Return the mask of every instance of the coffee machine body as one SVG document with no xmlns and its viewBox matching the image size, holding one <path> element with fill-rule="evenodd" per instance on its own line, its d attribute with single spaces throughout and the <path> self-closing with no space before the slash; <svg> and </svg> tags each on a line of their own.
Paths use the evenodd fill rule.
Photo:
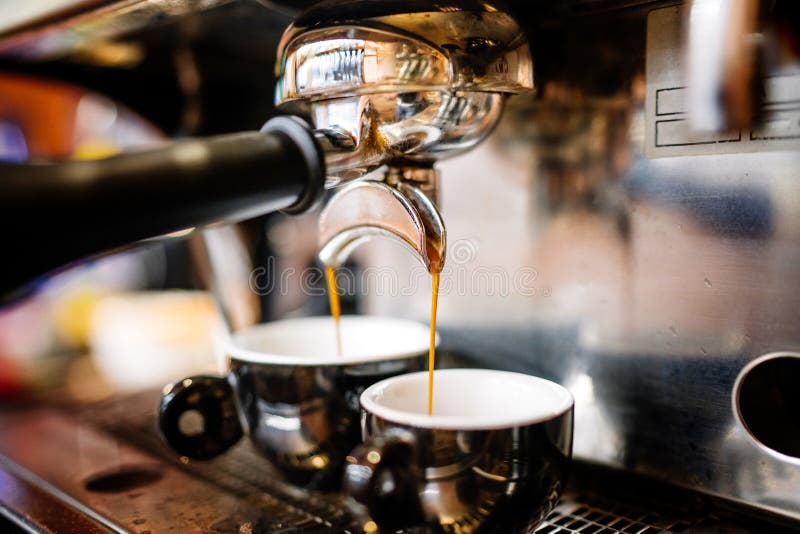
<svg viewBox="0 0 800 534">
<path fill-rule="evenodd" d="M 441 213 L 448 226 L 448 262 L 442 274 L 439 316 L 444 346 L 477 359 L 482 365 L 542 375 L 566 385 L 576 398 L 574 457 L 644 474 L 795 519 L 800 519 L 800 428 L 796 417 L 800 338 L 800 128 L 800 71 L 795 60 L 780 58 L 785 16 L 771 12 L 775 24 L 759 27 L 763 73 L 755 76 L 758 116 L 741 125 L 731 121 L 713 131 L 693 125 L 693 117 L 702 116 L 703 96 L 686 85 L 711 83 L 714 62 L 698 75 L 691 40 L 692 25 L 707 24 L 704 47 L 711 50 L 718 20 L 692 20 L 692 11 L 705 6 L 639 2 L 590 2 L 558 8 L 522 23 L 530 37 L 538 95 L 511 98 L 497 131 L 477 150 L 441 165 Z M 371 312 L 426 318 L 427 302 L 424 275 L 402 250 L 382 242 L 362 251 L 365 309 Z M 727 93 L 720 89 L 707 106 L 724 106 Z"/>
<path fill-rule="evenodd" d="M 575 397 L 574 457 L 650 476 L 793 520 L 800 520 L 800 459 L 797 384 L 800 372 L 800 266 L 800 80 L 797 9 L 791 0 L 757 1 L 566 0 L 555 2 L 510 0 L 510 10 L 530 44 L 536 94 L 510 97 L 495 131 L 471 152 L 437 163 L 442 177 L 431 194 L 448 228 L 447 260 L 441 273 L 439 320 L 443 349 L 458 352 L 482 366 L 534 373 L 564 384 Z M 263 221 L 207 229 L 197 248 L 204 279 L 216 292 L 232 330 L 263 321 L 319 291 L 292 278 L 283 286 L 286 265 L 296 265 L 299 274 L 318 250 L 297 235 L 316 235 L 316 221 L 294 218 L 263 226 Z M 358 266 L 343 289 L 358 296 L 360 311 L 427 320 L 429 271 L 406 249 L 389 240 L 374 240 L 354 251 L 345 267 Z M 118 10 L 106 9 L 97 18 L 79 17 L 47 34 L 37 28 L 2 46 L 3 55 L 43 61 L 59 46 L 76 46 L 109 37 L 97 29 L 116 27 L 122 35 L 164 15 L 228 2 L 167 2 L 151 0 Z M 70 30 L 70 39 L 36 40 Z M 430 100 L 406 103 L 414 110 Z M 273 282 L 279 279 L 281 310 Z M 425 2 L 407 2 L 416 9 Z"/>
</svg>

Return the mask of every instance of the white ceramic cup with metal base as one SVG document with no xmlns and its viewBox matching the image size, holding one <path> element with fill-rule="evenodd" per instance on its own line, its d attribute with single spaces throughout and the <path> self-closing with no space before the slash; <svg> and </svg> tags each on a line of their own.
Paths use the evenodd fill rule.
<svg viewBox="0 0 800 534">
<path fill-rule="evenodd" d="M 571 456 L 573 428 L 573 398 L 565 388 L 542 378 L 516 373 L 483 369 L 444 369 L 435 372 L 433 414 L 427 414 L 428 376 L 426 372 L 405 374 L 383 380 L 366 389 L 361 396 L 363 443 L 347 457 L 344 486 L 354 512 L 367 525 L 389 532 L 403 528 L 427 526 L 434 532 L 531 532 L 554 507 L 563 488 Z"/>
</svg>

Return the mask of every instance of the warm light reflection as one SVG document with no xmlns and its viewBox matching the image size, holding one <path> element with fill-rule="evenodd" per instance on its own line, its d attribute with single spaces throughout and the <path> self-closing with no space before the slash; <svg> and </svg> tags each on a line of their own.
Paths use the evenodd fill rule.
<svg viewBox="0 0 800 534">
<path fill-rule="evenodd" d="M 73 61 L 87 63 L 94 65 L 106 67 L 134 67 L 140 63 L 145 58 L 145 51 L 138 43 L 128 42 L 106 42 L 104 43 L 94 43 L 91 47 L 87 47 L 73 57 Z"/>
<path fill-rule="evenodd" d="M 178 238 L 187 236 L 195 231 L 196 227 L 192 227 L 180 230 L 167 234 L 163 237 L 170 238 Z"/>
</svg>

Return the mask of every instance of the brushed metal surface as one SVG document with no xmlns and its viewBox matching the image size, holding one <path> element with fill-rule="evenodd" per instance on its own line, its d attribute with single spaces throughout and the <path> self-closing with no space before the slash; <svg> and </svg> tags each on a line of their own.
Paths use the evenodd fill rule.
<svg viewBox="0 0 800 534">
<path fill-rule="evenodd" d="M 241 501 L 229 493 L 208 483 L 199 481 L 175 468 L 166 466 L 127 444 L 85 426 L 76 426 L 76 421 L 55 413 L 42 410 L 3 415 L 0 430 L 0 465 L 37 488 L 49 488 L 50 497 L 62 504 L 51 510 L 51 516 L 32 520 L 41 525 L 52 525 L 55 531 L 70 532 L 65 523 L 60 526 L 55 520 L 60 516 L 82 532 L 91 532 L 89 525 L 93 520 L 101 522 L 92 527 L 96 531 L 107 529 L 116 532 L 165 532 L 169 531 L 196 532 L 226 531 L 225 525 L 252 526 L 262 520 L 258 506 Z M 155 473 L 152 477 L 113 478 L 108 485 L 93 486 L 86 483 L 113 474 L 146 472 Z M 41 496 L 32 494 L 27 506 L 41 506 L 47 502 Z M 24 511 L 23 504 L 12 501 L 8 502 L 15 510 Z M 63 511 L 64 506 L 75 507 L 71 512 Z"/>
<path fill-rule="evenodd" d="M 0 530 L 11 533 L 26 532 L 36 533 L 43 532 L 53 532 L 97 534 L 106 534 L 114 531 L 92 517 L 73 507 L 21 477 L 13 474 L 9 464 L 5 459 L 0 458 Z"/>
</svg>

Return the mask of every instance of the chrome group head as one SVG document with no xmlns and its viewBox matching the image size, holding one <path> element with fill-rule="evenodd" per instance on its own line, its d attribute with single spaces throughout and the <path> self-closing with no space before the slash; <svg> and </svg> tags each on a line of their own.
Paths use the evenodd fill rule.
<svg viewBox="0 0 800 534">
<path fill-rule="evenodd" d="M 432 5 L 428 2 L 361 2 L 342 0 L 319 4 L 301 16 L 285 31 L 279 51 L 276 103 L 281 109 L 310 116 L 325 152 L 329 188 L 387 166 L 382 178 L 349 185 L 331 199 L 320 220 L 321 260 L 330 265 L 340 264 L 355 245 L 373 236 L 390 236 L 409 246 L 432 273 L 441 270 L 444 262 L 444 226 L 435 207 L 436 172 L 431 169 L 437 160 L 468 151 L 485 138 L 499 121 L 507 95 L 533 90 L 532 61 L 524 34 L 509 13 L 484 2 L 457 2 Z"/>
</svg>

